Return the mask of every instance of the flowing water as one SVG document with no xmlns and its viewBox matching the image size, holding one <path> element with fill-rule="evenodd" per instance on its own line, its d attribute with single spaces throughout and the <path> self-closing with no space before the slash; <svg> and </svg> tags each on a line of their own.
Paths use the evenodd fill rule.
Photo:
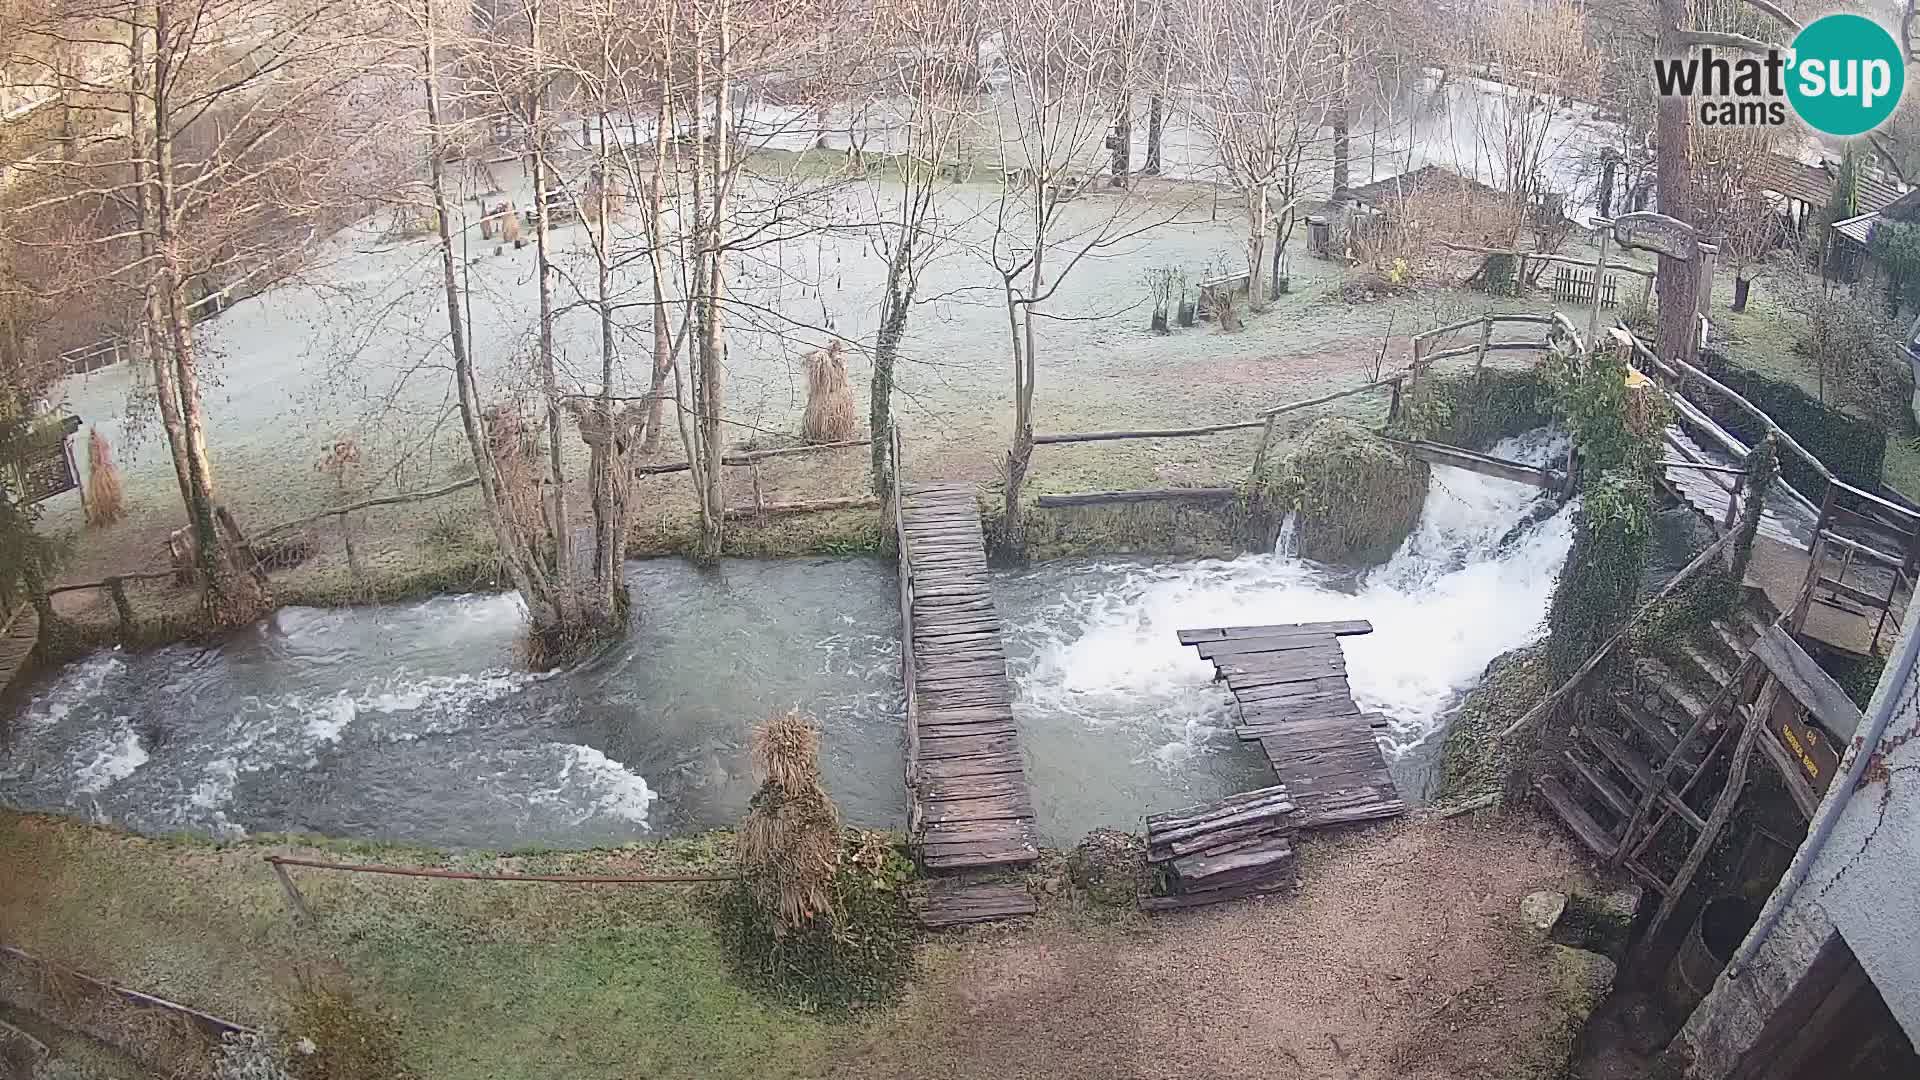
<svg viewBox="0 0 1920 1080">
<path fill-rule="evenodd" d="M 899 827 L 905 816 L 896 586 L 891 564 L 851 558 L 726 562 L 710 573 L 672 559 L 629 564 L 638 621 L 628 639 L 560 673 L 527 674 L 514 661 L 522 620 L 513 596 L 467 596 L 351 610 L 289 609 L 216 645 L 98 653 L 47 677 L 0 734 L 0 801 L 161 832 L 301 831 L 457 846 L 586 845 L 736 823 L 755 787 L 744 749 L 750 723 L 777 709 L 799 706 L 821 719 L 827 782 L 851 823 Z M 1178 628 L 1367 618 L 1376 631 L 1342 641 L 1360 706 L 1389 715 L 1388 752 L 1404 792 L 1419 797 L 1436 733 L 1493 657 L 1538 638 L 1552 585 L 1571 543 L 1571 520 L 1530 487 L 1437 467 L 1418 528 L 1388 563 L 1361 573 L 1322 567 L 1281 551 L 1223 561 L 1071 560 L 995 576 L 1029 773 L 1042 829 L 1052 843 L 1071 844 L 1093 826 L 1134 827 L 1143 813 L 1270 783 L 1263 758 L 1230 734 L 1231 699 L 1195 651 L 1177 644 Z M 1542 463 L 1565 453 L 1560 440 L 1539 432 L 1495 447 L 1497 455 Z"/>
<path fill-rule="evenodd" d="M 1017 686 L 1018 710 L 1041 827 L 1050 840 L 1070 842 L 1092 825 L 1134 827 L 1143 814 L 1272 782 L 1262 755 L 1230 734 L 1232 699 L 1194 649 L 1178 645 L 1177 629 L 1361 618 L 1373 621 L 1373 634 L 1343 638 L 1351 685 L 1360 707 L 1392 718 L 1387 755 L 1404 792 L 1417 797 L 1425 789 L 1435 734 L 1493 658 L 1539 638 L 1551 590 L 1572 542 L 1569 508 L 1535 521 L 1550 507 L 1536 488 L 1437 466 L 1418 527 L 1389 562 L 1360 574 L 1316 565 L 1282 551 L 1221 561 L 1070 560 L 1047 564 L 1001 579 L 996 591 Z M 1537 464 L 1564 457 L 1564 441 L 1542 432 L 1506 441 L 1492 453 Z"/>
<path fill-rule="evenodd" d="M 522 620 L 515 596 L 467 596 L 352 610 L 289 609 L 212 647 L 176 646 L 144 653 L 102 652 L 53 674 L 28 699 L 0 748 L 0 801 L 120 823 L 144 831 L 303 831 L 454 846 L 588 845 L 737 822 L 755 788 L 744 750 L 749 724 L 776 709 L 800 706 L 821 719 L 827 780 L 849 821 L 892 826 L 904 817 L 895 577 L 890 564 L 860 559 L 799 559 L 774 562 L 730 560 L 708 574 L 675 559 L 629 564 L 628 580 L 639 616 L 631 637 L 575 667 L 549 675 L 525 673 L 514 661 Z"/>
</svg>

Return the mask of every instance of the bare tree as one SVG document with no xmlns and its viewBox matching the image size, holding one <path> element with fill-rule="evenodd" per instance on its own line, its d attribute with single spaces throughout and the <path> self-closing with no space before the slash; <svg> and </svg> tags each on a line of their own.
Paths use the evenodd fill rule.
<svg viewBox="0 0 1920 1080">
<path fill-rule="evenodd" d="M 1315 4 L 1294 0 L 1173 0 L 1174 17 L 1183 28 L 1174 45 L 1179 78 L 1192 84 L 1186 108 L 1195 126 L 1208 136 L 1232 184 L 1244 199 L 1248 227 L 1247 252 L 1251 306 L 1264 311 L 1269 301 L 1265 252 L 1275 216 L 1289 220 L 1312 180 L 1306 170 L 1329 122 L 1338 119 L 1335 152 L 1345 153 L 1344 111 L 1347 50 L 1340 33 L 1348 10 L 1343 3 Z"/>
<path fill-rule="evenodd" d="M 1128 189 L 1109 189 L 1095 183 L 1117 88 L 1132 87 L 1141 50 L 1135 35 L 1140 22 L 1130 17 L 1132 0 L 985 0 L 983 22 L 999 41 L 1005 85 L 995 96 L 999 165 L 1006 178 L 986 256 L 996 272 L 1007 320 L 1012 377 L 1013 435 L 1005 466 L 1005 530 L 1011 546 L 1022 546 L 1022 490 L 1033 445 L 1033 410 L 1043 323 L 1061 315 L 1046 309 L 1065 279 L 1084 261 L 1175 215 L 1164 206 L 1155 208 Z"/>
<path fill-rule="evenodd" d="M 29 46 L 8 59 L 33 67 L 33 56 L 86 54 L 88 60 L 49 67 L 48 90 L 114 120 L 81 132 L 74 123 L 53 151 L 13 165 L 42 181 L 42 197 L 9 208 L 30 222 L 57 207 L 87 206 L 91 228 L 42 242 L 85 245 L 101 256 L 104 277 L 140 298 L 137 343 L 145 346 L 187 516 L 207 613 L 219 625 L 233 625 L 255 618 L 268 604 L 264 575 L 245 558 L 220 500 L 207 438 L 203 389 L 208 355 L 195 330 L 196 312 L 282 276 L 299 264 L 308 242 L 339 224 L 344 177 L 372 127 L 355 114 L 352 89 L 359 74 L 378 58 L 377 19 L 352 5 L 320 0 L 79 0 L 59 6 L 15 41 Z M 97 279 L 61 284 L 85 289 Z"/>
<path fill-rule="evenodd" d="M 871 485 L 876 494 L 890 495 L 893 485 L 886 436 L 892 425 L 892 400 L 898 354 L 926 267 L 939 254 L 946 236 L 937 212 L 953 181 L 971 169 L 960 140 L 973 118 L 978 89 L 976 17 L 973 4 L 938 0 L 894 0 L 880 8 L 876 51 L 888 61 L 881 82 L 900 109 L 899 202 L 883 203 L 880 189 L 875 189 L 875 216 L 883 223 L 874 230 L 873 245 L 886 264 L 870 386 Z"/>
</svg>

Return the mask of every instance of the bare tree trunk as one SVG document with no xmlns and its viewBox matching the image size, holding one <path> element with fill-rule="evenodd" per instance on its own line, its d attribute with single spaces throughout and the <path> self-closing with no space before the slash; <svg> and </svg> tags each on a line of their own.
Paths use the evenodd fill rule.
<svg viewBox="0 0 1920 1080">
<path fill-rule="evenodd" d="M 562 439 L 563 418 L 554 362 L 552 268 L 550 257 L 550 218 L 548 202 L 545 105 L 545 90 L 541 0 L 531 0 L 529 5 L 531 50 L 534 81 L 528 106 L 529 137 L 533 156 L 533 195 L 536 213 L 535 236 L 539 305 L 539 371 L 546 400 L 546 416 L 551 489 L 549 525 L 553 550 L 553 580 L 557 591 L 553 599 L 564 620 L 572 606 L 574 563 L 572 535 L 568 513 Z"/>
<path fill-rule="evenodd" d="M 1268 272 L 1265 254 L 1271 211 L 1266 186 L 1257 184 L 1247 187 L 1249 228 L 1247 242 L 1249 277 L 1249 305 L 1254 312 L 1266 311 L 1270 306 L 1270 296 L 1267 286 Z"/>
<path fill-rule="evenodd" d="M 876 335 L 870 388 L 871 484 L 874 493 L 884 497 L 893 493 L 894 478 L 889 467 L 888 434 L 892 429 L 891 398 L 898 346 L 903 336 L 913 289 L 905 264 L 912 256 L 917 230 L 909 228 L 890 259 L 879 328 Z"/>
<path fill-rule="evenodd" d="M 1142 170 L 1142 174 L 1158 176 L 1161 171 L 1161 148 L 1164 118 L 1164 96 L 1156 92 L 1150 98 L 1148 114 L 1145 159 Z"/>
<path fill-rule="evenodd" d="M 1129 183 L 1131 166 L 1132 98 L 1130 93 L 1122 92 L 1109 139 L 1112 174 L 1109 185 L 1116 188 L 1126 188 Z"/>
<path fill-rule="evenodd" d="M 423 79 L 428 125 L 428 169 L 441 257 L 441 269 L 459 409 L 466 439 L 476 468 L 482 499 L 501 552 L 503 566 L 528 608 L 530 621 L 536 633 L 558 626 L 558 615 L 549 601 L 544 578 L 504 507 L 494 458 L 482 424 L 478 394 L 462 316 L 444 173 L 445 148 L 441 125 L 437 61 L 437 39 L 431 0 L 423 0 L 425 39 L 423 46 Z"/>
<path fill-rule="evenodd" d="M 1687 99 L 1676 95 L 1658 97 L 1656 104 L 1655 167 L 1660 212 L 1690 224 L 1693 210 L 1689 167 Z M 1659 258 L 1657 279 L 1659 333 L 1657 347 L 1662 356 L 1690 361 L 1696 356 L 1698 336 L 1695 317 L 1697 260 L 1676 260 L 1663 256 Z M 1684 55 L 1688 47 L 1677 39 L 1677 31 L 1687 25 L 1688 7 L 1686 0 L 1657 0 L 1658 54 L 1663 57 Z"/>
<path fill-rule="evenodd" d="M 663 85 L 657 114 L 654 171 L 647 193 L 646 223 L 648 231 L 649 257 L 653 278 L 653 362 L 647 423 L 641 450 L 650 454 L 657 447 L 665 403 L 662 393 L 673 364 L 672 334 L 668 319 L 666 252 L 664 221 L 664 189 L 669 142 L 665 136 L 671 119 L 669 104 L 669 88 Z"/>
<path fill-rule="evenodd" d="M 1026 300 L 1015 298 L 1009 281 L 1007 298 L 1013 360 L 1015 414 L 1012 441 L 1006 464 L 1004 519 L 1005 533 L 1009 547 L 1016 553 L 1024 552 L 1023 487 L 1033 448 L 1032 411 L 1036 370 L 1035 353 L 1037 343 L 1034 327 L 1033 298 L 1043 295 L 1044 278 L 1043 265 L 1048 217 L 1052 211 L 1047 207 L 1044 179 L 1036 181 L 1037 216 Z"/>
<path fill-rule="evenodd" d="M 178 389 L 171 355 L 163 336 L 166 323 L 154 282 L 157 259 L 154 244 L 156 211 L 151 176 L 153 152 L 153 129 L 150 103 L 153 75 L 146 52 L 149 29 L 140 23 L 148 10 L 144 4 L 135 7 L 130 46 L 131 90 L 129 96 L 130 157 L 136 194 L 135 209 L 141 263 L 139 269 L 143 301 L 138 347 L 149 362 L 153 373 L 157 403 L 183 503 L 192 489 Z"/>
<path fill-rule="evenodd" d="M 205 435 L 205 420 L 198 380 L 197 356 L 180 256 L 169 77 L 171 71 L 167 4 L 156 4 L 154 37 L 156 65 L 152 84 L 154 165 L 153 176 L 154 244 L 159 260 L 159 290 L 164 303 L 174 379 L 180 407 L 179 424 L 188 482 L 184 493 L 207 614 L 217 625 L 234 626 L 255 620 L 268 609 L 270 600 L 256 567 L 243 564 L 239 553 L 216 519 L 216 495 Z"/>
<path fill-rule="evenodd" d="M 695 412 L 695 443 L 690 449 L 703 463 L 695 472 L 701 524 L 700 556 L 707 559 L 718 558 L 724 544 L 723 427 L 725 343 L 723 300 L 725 282 L 723 236 L 726 210 L 731 134 L 728 127 L 730 16 L 729 0 L 720 0 L 718 38 L 714 59 L 712 154 L 708 154 L 704 139 L 698 141 L 693 172 L 696 251 L 693 300 L 698 338 L 692 405 Z M 705 104 L 708 58 L 703 41 L 694 64 L 694 101 Z"/>
</svg>

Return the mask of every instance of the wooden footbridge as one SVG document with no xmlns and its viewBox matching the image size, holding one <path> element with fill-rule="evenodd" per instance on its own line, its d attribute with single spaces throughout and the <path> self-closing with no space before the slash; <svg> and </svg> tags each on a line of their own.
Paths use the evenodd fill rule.
<svg viewBox="0 0 1920 1080">
<path fill-rule="evenodd" d="M 1389 773 L 1375 734 L 1385 720 L 1360 711 L 1352 697 L 1339 638 L 1373 631 L 1369 621 L 1330 622 L 1179 630 L 1179 640 L 1213 663 L 1239 704 L 1239 738 L 1257 742 L 1299 814 L 1298 828 L 1307 830 L 1393 818 L 1407 810 Z"/>
<path fill-rule="evenodd" d="M 1016 728 L 999 620 L 989 590 L 983 533 L 975 493 L 971 485 L 937 484 L 902 488 L 897 503 L 902 618 L 906 632 L 903 660 L 907 694 L 908 784 L 911 796 L 909 834 L 923 864 L 932 871 L 950 871 L 1024 865 L 1039 858 L 1034 813 Z"/>
</svg>

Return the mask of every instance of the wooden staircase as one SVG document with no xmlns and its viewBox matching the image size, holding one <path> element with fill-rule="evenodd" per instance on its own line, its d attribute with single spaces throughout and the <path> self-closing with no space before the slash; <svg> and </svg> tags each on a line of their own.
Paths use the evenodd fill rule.
<svg viewBox="0 0 1920 1080">
<path fill-rule="evenodd" d="M 1696 838 L 1707 833 L 1717 790 L 1703 790 L 1701 782 L 1739 727 L 1724 720 L 1755 666 L 1751 650 L 1767 623 L 1743 608 L 1675 647 L 1665 659 L 1643 658 L 1636 662 L 1631 678 L 1615 687 L 1610 701 L 1598 707 L 1593 720 L 1576 728 L 1560 773 L 1538 777 L 1534 787 L 1544 802 L 1577 838 L 1598 857 L 1625 870 L 1664 898 L 1672 893 L 1681 868 L 1661 865 L 1662 852 L 1650 851 L 1653 839 L 1671 822 L 1679 822 Z"/>
</svg>

